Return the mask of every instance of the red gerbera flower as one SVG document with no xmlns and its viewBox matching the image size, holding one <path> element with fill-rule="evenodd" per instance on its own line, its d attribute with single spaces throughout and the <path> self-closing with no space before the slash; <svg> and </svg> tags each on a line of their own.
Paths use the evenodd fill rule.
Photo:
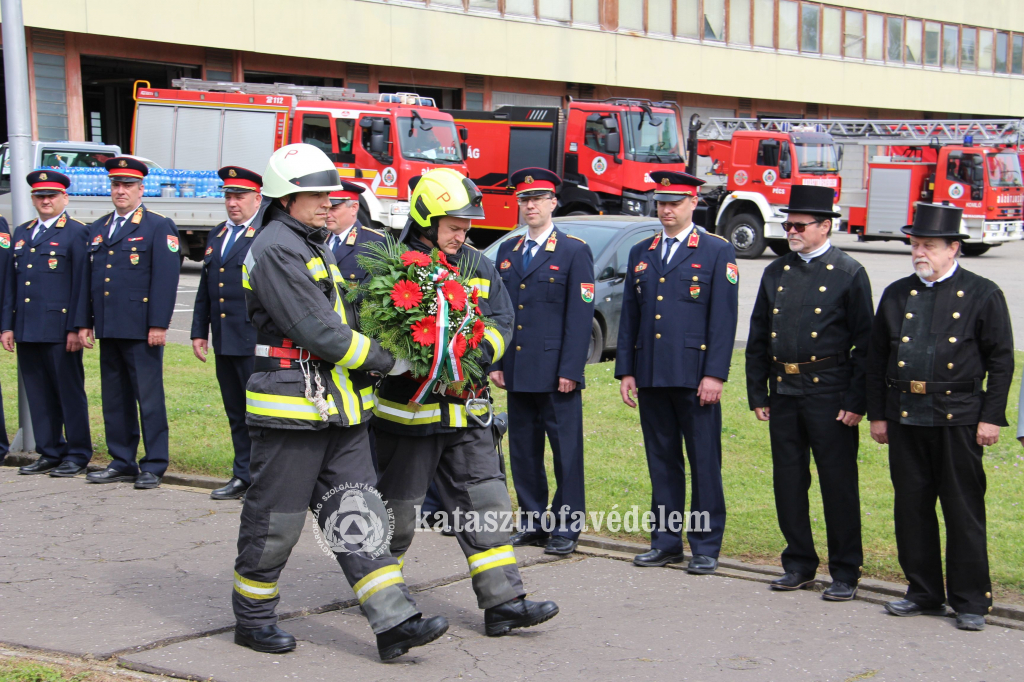
<svg viewBox="0 0 1024 682">
<path fill-rule="evenodd" d="M 411 325 L 413 340 L 423 346 L 429 346 L 433 344 L 436 334 L 436 316 L 427 316 Z"/>
<path fill-rule="evenodd" d="M 486 327 L 482 321 L 478 319 L 474 322 L 472 330 L 472 335 L 468 341 L 470 347 L 474 349 L 477 348 L 482 339 L 483 339 Z"/>
<path fill-rule="evenodd" d="M 459 271 L 458 267 L 450 263 L 447 259 L 446 255 L 443 251 L 439 251 L 439 262 L 458 276 Z"/>
<path fill-rule="evenodd" d="M 467 297 L 463 287 L 460 283 L 450 280 L 443 284 L 441 289 L 444 296 L 453 309 L 461 311 L 465 309 Z"/>
<path fill-rule="evenodd" d="M 418 285 L 411 281 L 407 280 L 402 280 L 397 282 L 391 290 L 390 297 L 396 307 L 408 310 L 417 306 L 422 301 L 422 293 Z"/>
<path fill-rule="evenodd" d="M 401 255 L 401 260 L 403 264 L 407 266 L 414 265 L 418 267 L 425 267 L 431 265 L 431 260 L 428 255 L 418 252 L 410 250 L 405 252 Z"/>
<path fill-rule="evenodd" d="M 477 304 L 479 297 L 479 291 L 475 286 L 472 291 L 470 299 L 473 304 Z"/>
<path fill-rule="evenodd" d="M 476 306 L 474 309 L 475 314 L 478 316 L 482 316 L 482 314 L 481 310 L 479 306 Z"/>
<path fill-rule="evenodd" d="M 454 353 L 457 358 L 461 358 L 465 353 L 467 349 L 467 340 L 462 333 L 458 333 L 455 337 L 453 347 Z"/>
</svg>

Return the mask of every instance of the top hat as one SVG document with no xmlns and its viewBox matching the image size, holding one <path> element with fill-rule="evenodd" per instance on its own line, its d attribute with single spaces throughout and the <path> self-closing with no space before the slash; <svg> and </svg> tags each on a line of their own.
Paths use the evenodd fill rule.
<svg viewBox="0 0 1024 682">
<path fill-rule="evenodd" d="M 655 201 L 668 202 L 675 202 L 686 198 L 699 196 L 699 187 L 705 184 L 704 180 L 683 172 L 665 171 L 650 172 L 650 177 L 657 185 L 653 197 Z"/>
<path fill-rule="evenodd" d="M 832 188 L 814 185 L 792 185 L 789 206 L 778 210 L 787 213 L 794 213 L 807 214 L 823 218 L 839 218 L 842 214 L 833 210 L 833 204 L 835 197 L 835 192 Z"/>
<path fill-rule="evenodd" d="M 917 202 L 913 224 L 902 227 L 901 231 L 907 235 L 923 238 L 942 238 L 965 239 L 969 236 L 960 231 L 963 209 L 951 205 Z"/>
</svg>

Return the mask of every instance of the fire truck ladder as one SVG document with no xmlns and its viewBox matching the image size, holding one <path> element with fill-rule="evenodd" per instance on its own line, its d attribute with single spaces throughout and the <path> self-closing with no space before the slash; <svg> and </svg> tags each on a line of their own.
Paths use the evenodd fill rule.
<svg viewBox="0 0 1024 682">
<path fill-rule="evenodd" d="M 291 96 L 301 100 L 330 101 L 345 101 L 371 103 L 417 105 L 437 108 L 433 98 L 422 97 L 414 93 L 363 93 L 347 88 L 311 86 L 303 86 L 285 83 L 267 84 L 208 81 L 187 78 L 172 80 L 173 88 L 191 91 L 219 92 L 260 95 Z"/>
<path fill-rule="evenodd" d="M 717 140 L 729 140 L 735 131 L 804 132 L 829 133 L 838 144 L 910 146 L 962 143 L 970 135 L 975 145 L 1021 145 L 1024 131 L 1024 119 L 938 120 L 865 120 L 843 119 L 768 119 L 710 118 L 698 133 L 698 139 Z"/>
</svg>

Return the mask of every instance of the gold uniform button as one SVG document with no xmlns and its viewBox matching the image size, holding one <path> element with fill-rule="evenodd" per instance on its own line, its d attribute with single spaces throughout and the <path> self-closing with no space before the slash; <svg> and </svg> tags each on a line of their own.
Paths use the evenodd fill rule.
<svg viewBox="0 0 1024 682">
<path fill-rule="evenodd" d="M 224 283 L 222 282 L 218 285 L 221 289 L 224 285 Z"/>
<path fill-rule="evenodd" d="M 817 383 L 819 382 L 819 378 L 817 377 L 813 377 L 812 381 L 813 383 Z"/>
<path fill-rule="evenodd" d="M 911 290 L 910 293 L 911 296 L 916 296 L 918 292 L 916 291 L 918 290 Z"/>
<path fill-rule="evenodd" d="M 109 250 L 108 253 L 108 255 L 114 255 L 114 251 L 113 250 Z"/>
<path fill-rule="evenodd" d="M 903 343 L 906 343 L 910 341 L 910 337 L 906 336 L 905 336 L 901 339 Z"/>
<path fill-rule="evenodd" d="M 777 361 L 777 356 L 773 356 L 773 361 Z"/>
<path fill-rule="evenodd" d="M 773 314 L 776 314 L 776 316 L 779 312 L 780 311 L 776 308 L 774 309 L 773 310 Z"/>
<path fill-rule="evenodd" d="M 992 596 L 991 592 L 986 592 L 985 597 L 991 599 L 992 597 Z"/>
<path fill-rule="evenodd" d="M 908 413 L 907 411 L 903 411 L 902 413 L 901 411 L 901 417 L 905 418 L 908 417 Z"/>
<path fill-rule="evenodd" d="M 951 391 L 948 390 L 944 393 L 947 395 L 951 395 Z"/>
<path fill-rule="evenodd" d="M 705 350 L 706 350 L 706 345 L 704 344 L 702 344 L 700 348 L 702 351 Z"/>
<path fill-rule="evenodd" d="M 779 286 L 777 290 L 778 291 L 780 292 L 783 291 L 784 288 L 781 286 Z"/>
<path fill-rule="evenodd" d="M 776 338 L 777 334 L 776 332 L 772 332 L 771 335 L 772 338 Z"/>
<path fill-rule="evenodd" d="M 51 251 L 49 254 L 49 255 L 53 256 L 51 255 L 56 255 L 56 252 L 55 251 Z"/>
<path fill-rule="evenodd" d="M 662 295 L 658 295 L 657 298 L 658 301 L 662 301 L 663 300 L 663 296 Z"/>
<path fill-rule="evenodd" d="M 994 607 L 990 606 L 988 608 L 988 612 L 992 612 L 993 608 Z"/>
<path fill-rule="evenodd" d="M 518 351 L 521 351 L 521 346 L 516 346 L 516 350 Z"/>
<path fill-rule="evenodd" d="M 949 341 L 952 345 L 952 343 L 956 343 L 957 339 L 956 337 L 949 337 Z"/>
<path fill-rule="evenodd" d="M 948 363 L 947 365 L 947 369 L 953 369 L 954 365 L 954 363 Z"/>
<path fill-rule="evenodd" d="M 828 287 L 822 286 L 819 287 L 819 292 L 825 292 L 827 288 Z"/>
<path fill-rule="evenodd" d="M 218 270 L 223 273 L 226 270 L 222 267 Z"/>
<path fill-rule="evenodd" d="M 112 268 L 112 264 L 107 264 L 106 267 L 107 268 L 109 269 Z"/>
<path fill-rule="evenodd" d="M 37 250 L 34 248 L 30 248 L 30 252 L 34 253 Z"/>
<path fill-rule="evenodd" d="M 698 276 L 694 275 L 692 278 L 692 281 L 698 281 Z M 664 281 L 663 279 L 662 281 Z"/>
<path fill-rule="evenodd" d="M 661 315 L 660 314 L 656 314 L 655 317 L 656 320 L 660 320 L 661 319 Z"/>
<path fill-rule="evenodd" d="M 833 271 L 834 267 L 832 264 L 828 264 L 826 267 L 826 269 L 831 271 L 832 269 Z"/>
<path fill-rule="evenodd" d="M 812 338 L 817 338 L 818 335 L 817 332 L 812 332 L 811 335 Z"/>
<path fill-rule="evenodd" d="M 350 279 L 355 279 L 356 277 L 355 273 L 350 273 Z"/>
<path fill-rule="evenodd" d="M 105 296 L 109 296 L 110 291 L 105 291 L 104 294 Z"/>
<path fill-rule="evenodd" d="M 27 302 L 25 303 L 30 302 L 30 298 L 25 298 L 24 301 Z"/>
<path fill-rule="evenodd" d="M 521 304 L 519 304 L 518 307 L 519 310 L 522 310 L 523 309 L 523 305 Z"/>
<path fill-rule="evenodd" d="M 67 310 L 66 309 L 62 309 L 61 313 L 66 314 L 67 312 Z"/>
<path fill-rule="evenodd" d="M 780 374 L 780 376 L 777 376 L 777 381 L 780 382 L 784 379 L 783 378 Z"/>
<path fill-rule="evenodd" d="M 221 298 L 220 297 L 219 302 L 223 303 L 224 302 L 224 298 Z"/>
<path fill-rule="evenodd" d="M 137 248 L 132 246 L 131 251 L 136 252 L 137 250 Z"/>
<path fill-rule="evenodd" d="M 28 264 L 27 267 L 29 269 L 31 269 L 33 267 L 32 264 Z"/>
<path fill-rule="evenodd" d="M 957 291 L 957 296 L 962 298 L 964 296 L 964 292 L 961 290 L 962 291 Z"/>
<path fill-rule="evenodd" d="M 819 314 L 821 313 L 821 309 L 819 308 L 815 308 L 814 312 L 816 313 L 814 314 Z"/>
<path fill-rule="evenodd" d="M 951 414 L 947 414 L 946 416 L 947 420 L 951 420 L 953 417 L 953 415 Z"/>
<path fill-rule="evenodd" d="M 26 281 L 26 286 L 28 286 L 32 283 L 30 281 Z"/>
<path fill-rule="evenodd" d="M 549 283 L 553 283 L 555 281 L 554 278 L 549 278 Z"/>
<path fill-rule="evenodd" d="M 952 315 L 953 319 L 959 319 L 960 317 L 960 313 L 958 312 L 954 312 Z"/>
<path fill-rule="evenodd" d="M 143 300 L 143 302 L 148 302 L 148 297 L 144 297 Z M 222 313 L 222 317 L 224 316 Z"/>
<path fill-rule="evenodd" d="M 907 318 L 905 319 L 911 319 L 913 318 L 913 314 L 911 313 L 906 313 L 905 317 Z"/>
<path fill-rule="evenodd" d="M 105 282 L 109 282 L 110 280 L 110 279 L 108 276 L 106 279 L 105 277 Z"/>
<path fill-rule="evenodd" d="M 785 271 L 789 271 L 791 268 L 791 266 L 787 265 L 785 265 L 784 268 Z"/>
<path fill-rule="evenodd" d="M 811 355 L 813 356 L 810 357 L 810 361 L 814 362 L 815 360 L 816 362 L 816 356 Z"/>
<path fill-rule="evenodd" d="M 661 334 L 659 333 L 657 333 L 655 337 L 656 339 L 660 339 L 661 338 Z"/>
<path fill-rule="evenodd" d="M 517 330 L 522 330 L 522 325 L 517 325 Z"/>
<path fill-rule="evenodd" d="M 905 362 L 903 361 L 899 361 L 897 366 L 901 368 L 905 366 Z"/>
<path fill-rule="evenodd" d="M 665 282 L 665 278 L 664 277 L 660 277 L 662 278 L 659 278 L 659 283 L 663 283 Z"/>
<path fill-rule="evenodd" d="M 525 283 L 521 283 L 523 284 L 520 284 L 520 289 L 525 289 L 526 287 Z"/>
</svg>

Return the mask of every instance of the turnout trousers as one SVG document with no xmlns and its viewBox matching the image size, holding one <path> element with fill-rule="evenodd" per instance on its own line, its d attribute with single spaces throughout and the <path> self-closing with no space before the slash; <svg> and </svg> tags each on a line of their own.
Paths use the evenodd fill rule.
<svg viewBox="0 0 1024 682">
<path fill-rule="evenodd" d="M 509 432 L 509 451 L 512 476 L 520 508 L 527 516 L 527 529 L 541 530 L 540 517 L 548 507 L 548 481 L 544 464 L 544 442 L 546 434 L 552 448 L 554 473 L 557 487 L 551 502 L 551 509 L 557 521 L 552 534 L 577 539 L 584 523 L 585 507 L 582 408 L 582 391 L 575 390 L 568 393 L 554 392 L 546 393 L 508 392 Z"/>
<path fill-rule="evenodd" d="M 859 442 L 858 428 L 846 426 L 836 418 L 841 408 L 842 394 L 832 393 L 803 396 L 788 396 L 775 393 L 771 396 L 769 428 L 772 451 L 774 494 L 780 529 L 787 543 L 781 558 L 785 571 L 814 576 L 819 564 L 811 529 L 808 494 L 811 483 L 810 462 L 812 454 L 818 474 L 825 519 L 830 573 L 833 579 L 852 584 L 858 583 L 863 560 L 857 462 Z"/>
<path fill-rule="evenodd" d="M 316 431 L 252 427 L 251 486 L 247 491 L 241 516 L 232 602 L 237 624 L 247 628 L 258 628 L 277 623 L 275 610 L 279 600 L 278 579 L 305 524 L 307 510 L 313 511 L 319 530 L 317 541 L 321 549 L 328 548 L 341 567 L 375 633 L 383 632 L 418 614 L 403 579 L 399 563 L 388 551 L 387 537 L 389 518 L 385 505 L 373 487 L 375 477 L 369 454 L 366 423 L 349 427 L 332 426 Z"/>
<path fill-rule="evenodd" d="M 36 451 L 44 458 L 51 461 L 69 461 L 80 466 L 86 466 L 93 455 L 86 393 L 84 384 L 83 351 L 67 353 L 65 343 L 39 343 L 23 342 L 16 345 L 36 442 Z"/>
<path fill-rule="evenodd" d="M 167 468 L 169 459 L 168 425 L 163 380 L 163 346 L 149 346 L 146 340 L 104 338 L 99 341 L 102 402 L 106 442 L 109 454 L 113 460 L 109 467 L 128 475 L 136 475 L 140 470 L 163 476 Z M 141 417 L 141 434 L 146 453 L 145 457 L 136 464 L 136 459 L 140 437 L 140 413 Z"/>
<path fill-rule="evenodd" d="M 225 410 L 229 423 L 234 452 L 233 467 L 233 476 L 248 484 L 251 483 L 249 467 L 252 443 L 245 420 L 246 406 L 245 388 L 248 381 L 254 370 L 255 356 L 245 356 L 215 355 L 215 369 Z"/>
<path fill-rule="evenodd" d="M 416 507 L 421 505 L 432 480 L 436 483 L 443 511 L 447 513 L 469 566 L 472 583 L 480 609 L 486 609 L 525 595 L 513 550 L 509 542 L 512 520 L 511 503 L 496 452 L 491 428 L 470 428 L 452 432 L 418 436 L 403 436 L 376 429 L 377 451 L 381 472 L 378 488 L 394 512 L 395 530 L 391 545 L 392 554 L 403 559 L 412 542 L 417 524 Z"/>
<path fill-rule="evenodd" d="M 701 406 L 696 389 L 652 387 L 638 390 L 640 419 L 652 487 L 652 510 L 655 520 L 651 536 L 651 547 L 675 554 L 683 553 L 681 532 L 684 527 L 692 554 L 719 557 L 724 532 L 726 512 L 721 470 L 721 440 L 722 420 L 720 404 Z M 685 511 L 686 479 L 685 460 L 690 464 L 691 499 L 690 514 Z"/>
<path fill-rule="evenodd" d="M 909 583 L 905 598 L 927 608 L 936 607 L 948 599 L 948 605 L 959 613 L 983 615 L 988 613 L 992 601 L 987 552 L 985 496 L 986 478 L 982 462 L 984 448 L 976 443 L 977 425 L 935 427 L 909 426 L 888 420 L 890 473 L 895 493 L 894 519 L 899 562 Z M 939 527 L 935 508 L 937 499 L 941 503 L 946 532 L 946 578 L 944 587 Z"/>
</svg>

